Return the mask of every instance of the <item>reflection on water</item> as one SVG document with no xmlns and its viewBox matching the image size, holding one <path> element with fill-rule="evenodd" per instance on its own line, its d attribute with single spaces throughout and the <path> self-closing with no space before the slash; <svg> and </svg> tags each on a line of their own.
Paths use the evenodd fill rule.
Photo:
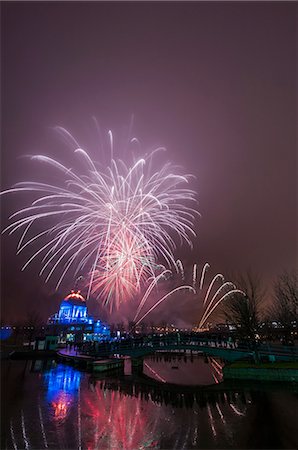
<svg viewBox="0 0 298 450">
<path fill-rule="evenodd" d="M 134 397 L 122 395 L 121 391 L 109 390 L 104 388 L 96 383 L 93 391 L 85 392 L 82 407 L 82 412 L 87 424 L 87 429 L 85 429 L 85 442 L 86 448 L 119 448 L 132 449 L 156 446 L 154 440 L 158 434 L 157 425 L 161 411 L 158 407 L 157 411 L 153 402 L 144 402 L 140 396 Z"/>
<path fill-rule="evenodd" d="M 144 374 L 158 381 L 165 383 L 169 383 L 181 385 L 211 385 L 222 381 L 222 374 L 223 362 L 213 357 L 198 355 L 192 355 L 169 353 L 158 353 L 153 356 L 145 358 L 143 368 Z"/>
<path fill-rule="evenodd" d="M 47 392 L 46 399 L 53 408 L 54 419 L 60 420 L 65 418 L 71 406 L 73 399 L 80 388 L 81 372 L 75 370 L 68 366 L 65 366 L 61 364 L 44 373 L 44 383 L 47 388 Z"/>
<path fill-rule="evenodd" d="M 217 384 L 212 376 L 212 360 L 206 362 L 184 361 L 166 356 L 165 365 L 167 369 L 162 369 L 161 355 L 144 360 L 147 365 L 167 381 L 174 371 L 178 376 L 180 369 L 184 376 L 195 367 L 204 369 L 203 379 L 206 383 L 213 379 L 213 386 L 207 387 L 176 386 L 161 381 L 158 377 L 129 376 L 115 377 L 110 376 L 100 380 L 87 373 L 81 372 L 73 367 L 48 361 L 37 361 L 33 363 L 22 361 L 6 361 L 2 366 L 2 378 L 5 383 L 4 395 L 5 409 L 3 420 L 1 449 L 112 449 L 143 449 L 150 448 L 173 449 L 208 448 L 297 448 L 294 411 L 297 406 L 297 395 L 295 391 L 264 387 L 260 391 L 254 387 L 232 387 L 223 383 Z M 179 368 L 173 369 L 175 363 Z M 219 367 L 213 362 L 220 373 Z"/>
</svg>

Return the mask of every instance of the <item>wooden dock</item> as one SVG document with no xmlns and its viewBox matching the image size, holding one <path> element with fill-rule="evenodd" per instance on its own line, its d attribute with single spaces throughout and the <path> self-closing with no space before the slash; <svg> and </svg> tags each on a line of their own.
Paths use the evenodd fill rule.
<svg viewBox="0 0 298 450">
<path fill-rule="evenodd" d="M 115 370 L 124 370 L 124 358 L 97 359 L 88 355 L 84 355 L 79 353 L 74 350 L 70 350 L 62 349 L 57 352 L 58 357 L 63 360 L 63 362 L 72 364 L 79 367 L 99 373 L 105 372 L 109 372 Z"/>
</svg>

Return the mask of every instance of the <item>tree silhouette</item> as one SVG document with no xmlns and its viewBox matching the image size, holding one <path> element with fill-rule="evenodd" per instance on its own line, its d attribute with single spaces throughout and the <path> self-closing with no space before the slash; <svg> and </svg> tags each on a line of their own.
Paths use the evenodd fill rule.
<svg viewBox="0 0 298 450">
<path fill-rule="evenodd" d="M 298 313 L 298 275 L 293 272 L 288 272 L 284 271 L 279 277 L 275 284 L 274 288 L 275 296 L 272 311 L 272 316 L 283 326 L 285 334 L 288 336 L 292 327 L 293 322 L 297 321 Z"/>
<path fill-rule="evenodd" d="M 255 273 L 249 270 L 247 272 L 230 277 L 238 288 L 245 292 L 246 296 L 239 294 L 232 295 L 226 302 L 226 306 L 224 311 L 226 319 L 233 324 L 237 325 L 238 333 L 242 338 L 250 339 L 254 339 L 255 335 L 259 328 L 260 324 L 261 308 L 264 292 L 260 277 Z"/>
<path fill-rule="evenodd" d="M 32 340 L 37 336 L 40 334 L 42 327 L 43 322 L 41 317 L 37 311 L 31 310 L 33 311 L 29 311 L 24 321 L 25 330 L 25 334 L 27 337 L 30 345 Z"/>
</svg>

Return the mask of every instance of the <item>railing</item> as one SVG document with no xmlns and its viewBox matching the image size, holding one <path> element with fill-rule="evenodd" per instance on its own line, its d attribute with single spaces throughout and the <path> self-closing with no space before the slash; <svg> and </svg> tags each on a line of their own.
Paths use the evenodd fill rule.
<svg viewBox="0 0 298 450">
<path fill-rule="evenodd" d="M 100 343 L 81 350 L 92 356 L 106 356 L 110 354 L 116 354 L 136 356 L 144 356 L 159 350 L 178 351 L 206 351 L 214 349 L 222 350 L 224 354 L 238 353 L 242 353 L 243 357 L 250 356 L 267 358 L 273 360 L 275 359 L 298 360 L 298 348 L 294 346 L 287 346 L 271 344 L 259 344 L 254 342 L 240 343 L 230 341 L 205 339 L 193 337 L 187 337 L 174 335 L 160 338 L 154 337 L 150 338 L 129 339 L 121 341 Z"/>
</svg>

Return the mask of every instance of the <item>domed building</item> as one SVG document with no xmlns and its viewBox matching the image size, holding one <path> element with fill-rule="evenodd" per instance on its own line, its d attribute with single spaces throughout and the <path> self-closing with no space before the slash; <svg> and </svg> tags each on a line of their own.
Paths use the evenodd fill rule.
<svg viewBox="0 0 298 450">
<path fill-rule="evenodd" d="M 88 319 L 87 310 L 87 306 L 84 298 L 79 291 L 75 292 L 76 291 L 71 291 L 71 293 L 61 302 L 59 311 L 58 315 L 59 321 L 67 322 L 84 322 Z"/>
<path fill-rule="evenodd" d="M 99 341 L 108 339 L 110 336 L 110 329 L 107 324 L 103 324 L 101 320 L 96 320 L 88 314 L 88 310 L 86 302 L 81 292 L 72 290 L 62 301 L 58 312 L 48 318 L 48 327 L 53 334 L 54 330 L 60 337 L 60 342 L 67 341 Z"/>
</svg>

